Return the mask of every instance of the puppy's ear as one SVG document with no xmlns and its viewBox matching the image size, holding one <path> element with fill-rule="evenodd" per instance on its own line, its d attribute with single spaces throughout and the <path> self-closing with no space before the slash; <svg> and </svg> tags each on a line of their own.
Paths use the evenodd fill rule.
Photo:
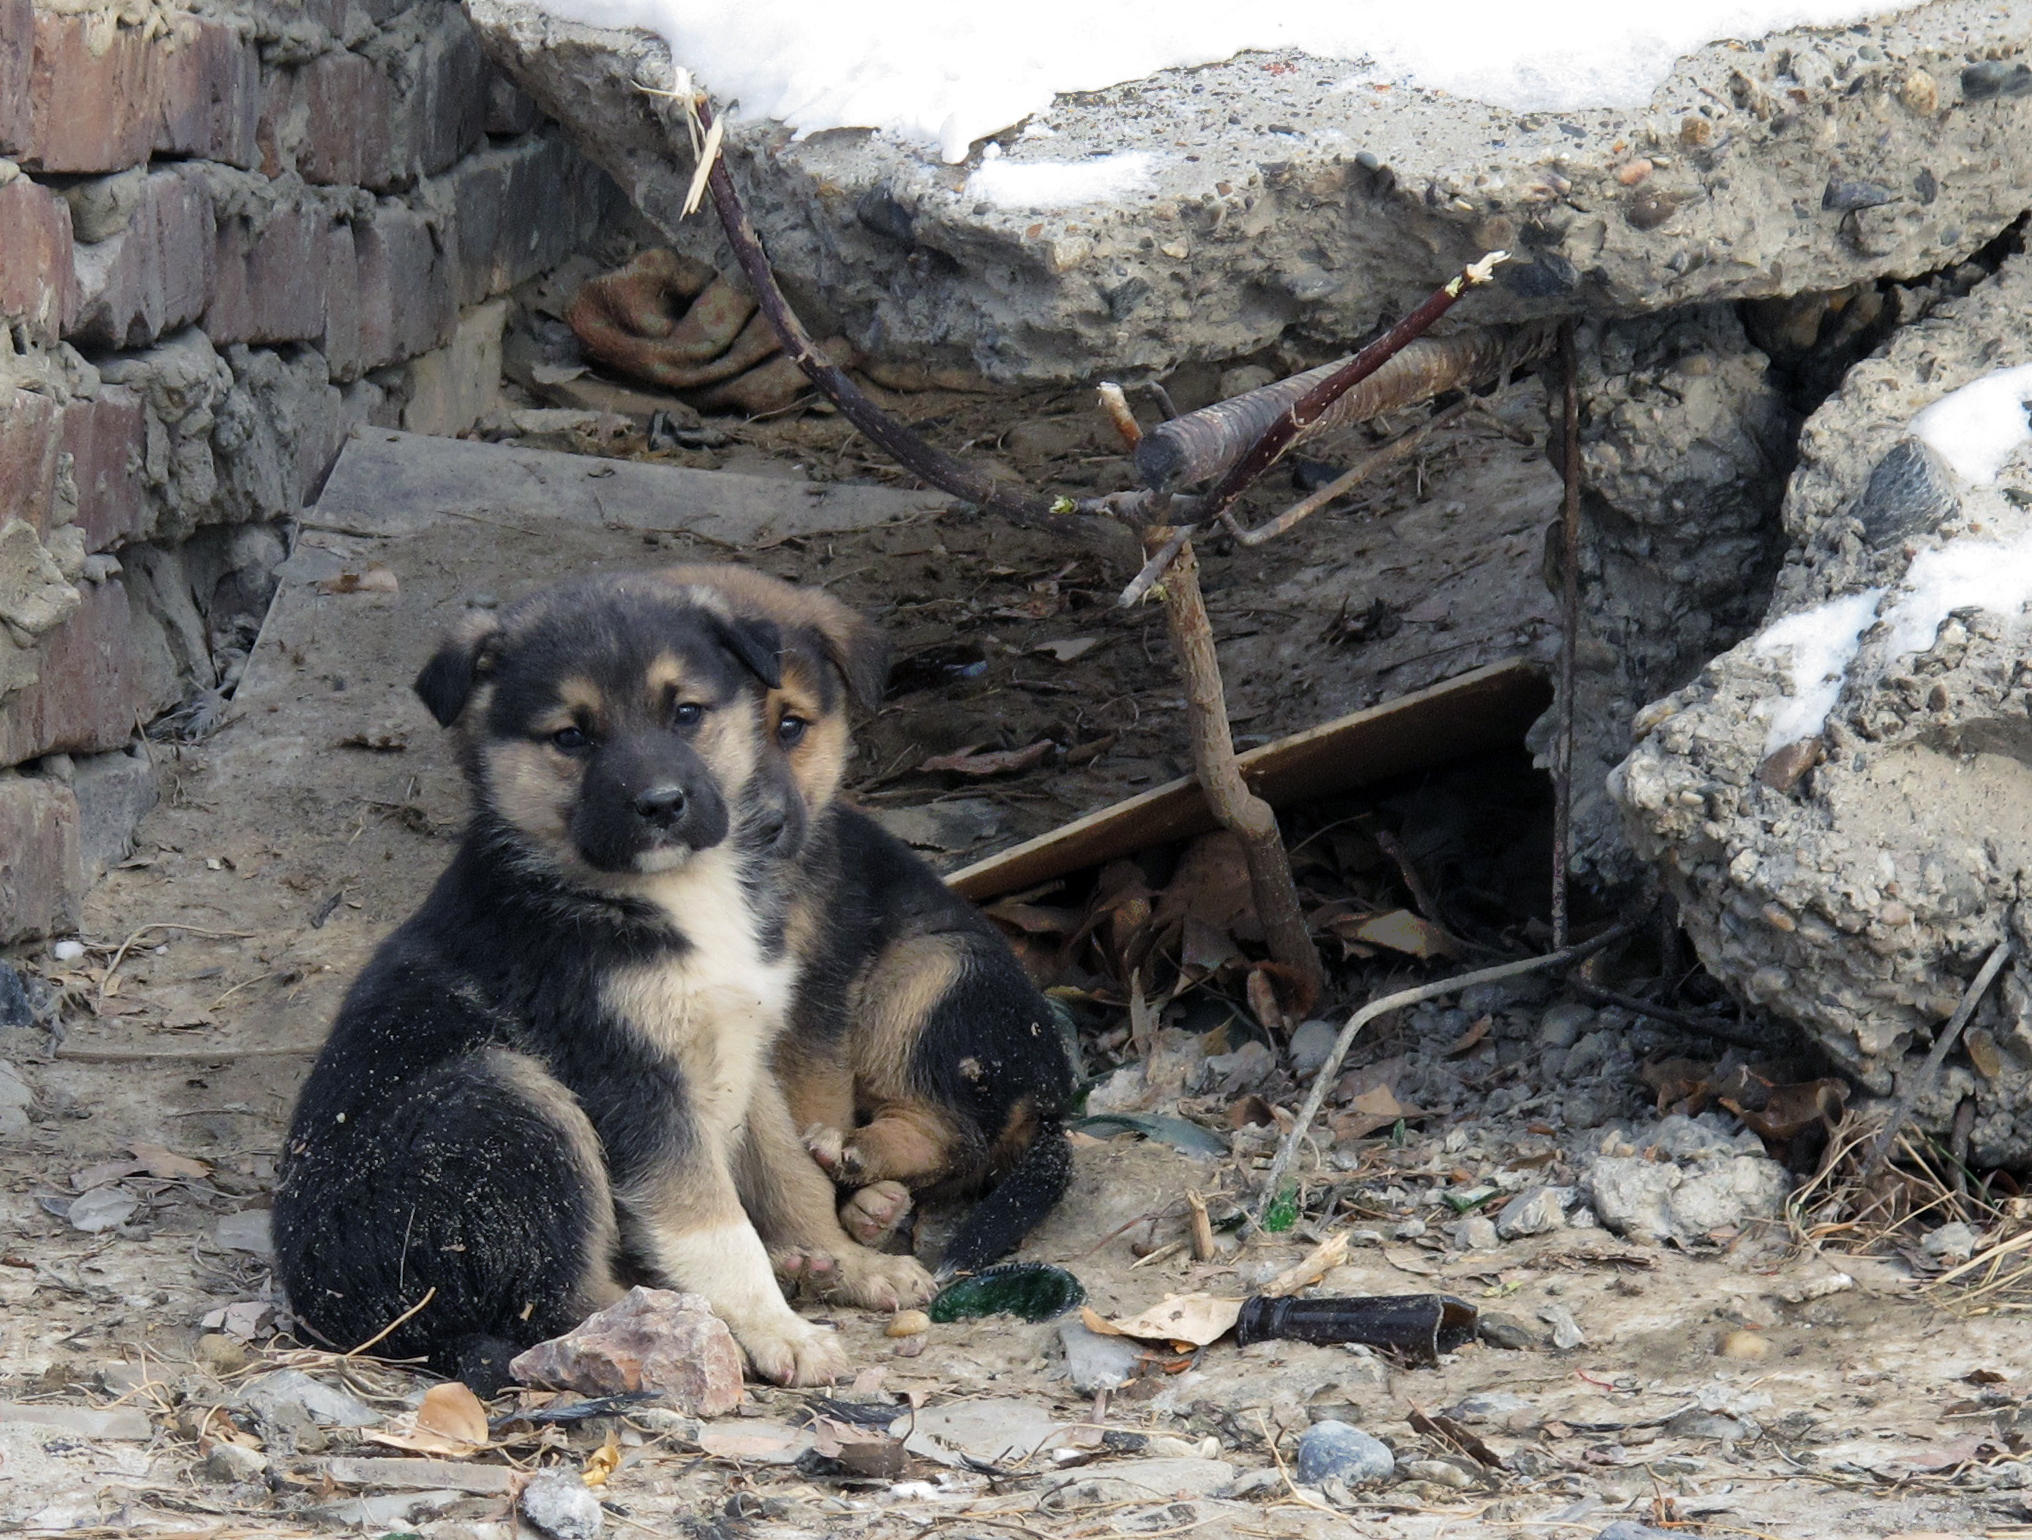
<svg viewBox="0 0 2032 1540">
<path fill-rule="evenodd" d="M 781 688 L 781 633 L 775 621 L 761 618 L 737 616 L 723 618 L 715 616 L 714 626 L 723 644 L 770 689 Z"/>
<path fill-rule="evenodd" d="M 447 637 L 418 675 L 412 687 L 441 726 L 450 727 L 461 717 L 478 683 L 492 671 L 500 642 L 500 624 L 492 612 L 474 609 Z"/>
<path fill-rule="evenodd" d="M 874 711 L 880 704 L 890 665 L 889 641 L 876 625 L 843 604 L 828 601 L 818 625 L 827 655 L 841 674 L 855 703 L 864 711 Z"/>
</svg>

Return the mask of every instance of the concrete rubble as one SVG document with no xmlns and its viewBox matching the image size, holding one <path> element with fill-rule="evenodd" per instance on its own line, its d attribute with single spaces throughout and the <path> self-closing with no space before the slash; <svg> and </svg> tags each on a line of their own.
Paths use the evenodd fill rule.
<svg viewBox="0 0 2032 1540">
<path fill-rule="evenodd" d="M 1978 1164 L 2022 1163 L 2032 1156 L 2032 916 L 2024 907 L 2032 800 L 2032 681 L 2011 544 L 2032 521 L 2032 454 L 2020 446 L 1989 485 L 1971 484 L 1910 434 L 1914 414 L 1975 379 L 2032 359 L 2032 260 L 2019 254 L 1961 299 L 1945 302 L 1855 369 L 1805 426 L 1783 513 L 1789 547 L 1761 628 L 1637 717 L 1638 745 L 1609 783 L 1637 851 L 1664 876 L 1705 966 L 1753 1004 L 1798 1022 L 1862 1085 L 1881 1096 L 1897 1091 L 1993 947 L 2008 942 L 2013 961 L 1969 1023 L 1965 1055 L 1948 1065 L 1917 1106 L 1921 1126 L 1943 1131 L 1972 1099 L 1969 1151 Z M 1913 583 L 1953 562 L 1985 570 L 1986 582 L 1939 600 L 1952 608 L 1938 616 L 1911 595 Z M 1842 602 L 1854 609 L 1824 655 L 1797 644 Z"/>
</svg>

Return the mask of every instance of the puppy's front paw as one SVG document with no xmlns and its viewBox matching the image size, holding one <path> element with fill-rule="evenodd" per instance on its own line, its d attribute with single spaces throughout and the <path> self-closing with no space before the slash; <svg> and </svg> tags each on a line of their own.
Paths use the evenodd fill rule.
<svg viewBox="0 0 2032 1540">
<path fill-rule="evenodd" d="M 840 1168 L 845 1157 L 846 1136 L 840 1129 L 814 1122 L 803 1131 L 802 1140 L 809 1153 L 822 1168 L 837 1178 L 841 1175 Z"/>
<path fill-rule="evenodd" d="M 854 1192 L 841 1207 L 839 1215 L 842 1226 L 861 1245 L 872 1248 L 878 1247 L 894 1233 L 912 1207 L 912 1198 L 908 1188 L 896 1181 L 881 1181 Z"/>
<path fill-rule="evenodd" d="M 737 1336 L 757 1376 L 786 1386 L 809 1386 L 834 1383 L 845 1375 L 850 1364 L 834 1330 L 817 1326 L 787 1311 L 782 1319 L 744 1330 Z"/>
<path fill-rule="evenodd" d="M 844 1251 L 836 1257 L 837 1279 L 830 1292 L 833 1298 L 871 1309 L 891 1311 L 925 1302 L 935 1291 L 931 1277 L 913 1258 L 883 1254 L 857 1246 Z"/>
<path fill-rule="evenodd" d="M 769 1254 L 772 1267 L 786 1294 L 794 1297 L 801 1293 L 824 1294 L 831 1290 L 836 1280 L 836 1264 L 832 1253 L 807 1247 L 797 1246 L 774 1249 Z"/>
</svg>

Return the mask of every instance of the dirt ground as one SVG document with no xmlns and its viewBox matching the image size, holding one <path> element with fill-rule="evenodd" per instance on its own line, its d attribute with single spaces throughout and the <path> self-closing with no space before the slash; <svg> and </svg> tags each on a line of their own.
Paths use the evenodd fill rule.
<svg viewBox="0 0 2032 1540">
<path fill-rule="evenodd" d="M 1485 1336 L 1422 1368 L 1357 1349 L 1277 1341 L 1148 1354 L 1119 1388 L 1088 1393 L 1068 1381 L 1062 1322 L 970 1321 L 897 1340 L 862 1312 L 837 1315 L 860 1375 L 831 1400 L 754 1385 L 738 1415 L 703 1425 L 652 1405 L 560 1425 L 508 1422 L 482 1451 L 429 1458 L 377 1443 L 426 1385 L 403 1367 L 306 1351 L 291 1338 L 265 1262 L 264 1210 L 293 1093 L 351 974 L 436 877 L 462 817 L 456 774 L 408 686 L 429 637 L 470 599 L 593 566 L 724 556 L 705 540 L 517 511 L 378 539 L 306 526 L 241 691 L 213 736 L 156 745 L 167 793 L 125 861 L 89 900 L 81 957 L 34 945 L 10 959 L 61 993 L 57 1029 L 6 1032 L 5 1056 L 32 1094 L 24 1132 L 0 1140 L 0 1527 L 15 1532 L 240 1537 L 337 1531 L 493 1540 L 513 1534 L 516 1472 L 620 1463 L 598 1489 L 607 1531 L 732 1536 L 1593 1536 L 1620 1519 L 1693 1535 L 2029 1534 L 2016 1420 L 2032 1344 L 2008 1310 L 1964 1319 L 1919 1284 L 1926 1260 L 1824 1252 L 1783 1217 L 1716 1225 L 1668 1244 L 1611 1234 L 1574 1197 L 1602 1156 L 1656 1154 L 1665 1062 L 1720 1080 L 1746 1053 L 1533 980 L 1406 1012 L 1356 1045 L 1336 1108 L 1307 1151 L 1295 1226 L 1191 1258 L 1185 1193 L 1204 1193 L 1217 1219 L 1250 1198 L 1305 1082 L 1249 1028 L 1232 955 L 1136 1035 L 1104 958 L 1059 951 L 1097 1097 L 1130 1115 L 1185 1116 L 1216 1156 L 1100 1127 L 1078 1134 L 1076 1189 L 1022 1253 L 1071 1268 L 1104 1318 L 1182 1294 L 1246 1295 L 1336 1233 L 1350 1248 L 1314 1294 L 1452 1293 L 1484 1312 Z M 751 557 L 782 576 L 821 582 L 881 618 L 898 645 L 902 685 L 863 737 L 857 794 L 948 868 L 1184 771 L 1181 716 L 1157 610 L 1112 607 L 1125 573 L 1030 536 L 943 516 L 785 540 Z M 1557 488 L 1538 450 L 1477 418 L 1440 453 L 1274 547 L 1206 560 L 1245 745 L 1501 657 L 1542 652 L 1551 624 L 1538 558 Z M 1414 901 L 1407 878 L 1346 830 L 1393 829 L 1430 876 L 1466 958 L 1530 935 L 1544 790 L 1519 754 L 1438 773 L 1299 816 L 1309 892 L 1364 912 Z M 1019 417 L 987 446 L 1018 473 L 1060 479 L 1110 459 L 1077 401 L 955 402 L 939 430 L 957 442 Z M 864 472 L 841 424 L 809 418 L 730 428 L 713 467 L 820 481 Z M 1325 1417 L 1359 1426 L 1394 1448 L 1394 1483 L 1302 1487 L 1288 1478 L 1301 1435 Z M 1462 962 L 1354 941 L 1319 1016 Z M 328 1426 L 274 1412 L 275 1376 L 295 1369 L 364 1403 Z M 1540 1188 L 1563 1195 L 1568 1223 L 1507 1237 L 1463 1226 Z M 926 1437 L 877 1472 L 853 1457 L 854 1429 L 914 1413 Z M 1028 771 L 993 778 L 920 768 L 927 757 L 1051 745 Z M 1112 890 L 1088 880 L 1033 905 L 1094 912 Z M 1184 883 L 1175 851 L 1138 868 L 1158 898 Z M 398 590 L 327 592 L 382 564 Z M 1511 432 L 1533 431 L 1535 403 L 1501 408 Z"/>
</svg>

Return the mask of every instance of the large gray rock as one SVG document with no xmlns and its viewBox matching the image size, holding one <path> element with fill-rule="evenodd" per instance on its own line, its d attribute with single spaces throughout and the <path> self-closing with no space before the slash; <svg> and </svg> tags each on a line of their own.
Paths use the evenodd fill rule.
<svg viewBox="0 0 2032 1540">
<path fill-rule="evenodd" d="M 971 162 L 953 167 L 890 136 L 831 131 L 792 144 L 779 124 L 741 121 L 728 134 L 729 156 L 773 260 L 821 327 L 838 327 L 872 353 L 967 363 L 1007 380 L 1058 380 L 1251 354 L 1295 327 L 1319 339 L 1345 339 L 1408 307 L 1466 261 L 1498 245 L 1519 253 L 1499 289 L 1472 305 L 1481 320 L 1579 310 L 1619 315 L 1925 274 L 1982 245 L 2028 204 L 2019 169 L 2032 160 L 2032 105 L 2011 94 L 2014 62 L 2032 31 L 2032 2 L 1941 1 L 1850 28 L 1706 46 L 1682 59 L 1646 109 L 1521 113 L 1427 90 L 1345 91 L 1346 63 L 1258 55 L 1057 99 L 1046 138 L 1001 135 L 1005 166 L 1146 148 L 1154 161 L 1149 187 L 1116 203 L 1054 209 L 999 206 L 966 190 Z M 670 123 L 671 58 L 658 38 L 555 21 L 527 0 L 468 0 L 486 48 L 677 243 L 710 258 L 718 242 L 712 221 L 678 219 L 693 167 Z"/>
<path fill-rule="evenodd" d="M 1790 545 L 1763 628 L 1637 718 L 1639 743 L 1609 784 L 1638 852 L 1663 874 L 1706 966 L 1749 1002 L 1798 1022 L 1870 1090 L 1887 1095 L 1925 1049 L 1990 950 L 2008 939 L 2015 959 L 1970 1023 L 1966 1061 L 1951 1063 L 1918 1107 L 1923 1124 L 1943 1129 L 1965 1097 L 1976 1101 L 1972 1153 L 1982 1163 L 2032 1159 L 2032 911 L 2024 906 L 2032 858 L 2032 670 L 2026 664 L 2026 601 L 2032 598 L 2032 440 L 2021 442 L 1992 479 L 1965 476 L 1910 431 L 1916 413 L 1975 380 L 2032 361 L 2032 261 L 2021 255 L 1862 362 L 1806 425 L 1783 516 Z"/>
</svg>

